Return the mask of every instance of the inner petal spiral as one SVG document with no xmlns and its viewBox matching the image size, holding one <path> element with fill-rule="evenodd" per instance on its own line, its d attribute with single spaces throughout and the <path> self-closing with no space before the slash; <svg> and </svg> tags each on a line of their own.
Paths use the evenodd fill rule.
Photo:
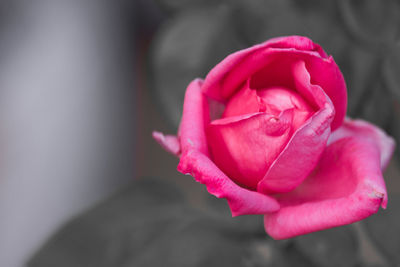
<svg viewBox="0 0 400 267">
<path fill-rule="evenodd" d="M 207 136 L 213 160 L 230 178 L 238 183 L 251 189 L 256 189 L 258 182 L 262 179 L 273 162 L 284 148 L 292 135 L 314 112 L 313 108 L 296 91 L 280 86 L 274 86 L 263 89 L 251 89 L 248 82 L 229 99 L 221 118 L 211 122 L 207 129 Z"/>
<path fill-rule="evenodd" d="M 260 107 L 265 108 L 265 112 L 269 112 L 274 111 L 275 113 L 285 111 L 283 110 L 293 109 L 293 120 L 292 125 L 294 130 L 298 129 L 313 113 L 313 109 L 296 91 L 282 87 L 272 87 L 264 89 L 256 90 L 258 97 L 259 95 Z"/>
</svg>

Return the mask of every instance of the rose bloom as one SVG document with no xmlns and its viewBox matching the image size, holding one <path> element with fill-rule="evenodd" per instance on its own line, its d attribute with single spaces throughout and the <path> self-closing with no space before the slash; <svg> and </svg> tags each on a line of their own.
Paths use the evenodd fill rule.
<svg viewBox="0 0 400 267">
<path fill-rule="evenodd" d="M 177 136 L 167 135 L 157 132 L 153 133 L 154 138 L 168 151 L 180 157 L 178 168 L 180 172 L 191 175 L 199 182 L 205 184 L 209 192 L 219 198 L 226 198 L 233 216 L 248 214 L 263 214 L 266 233 L 276 239 L 283 239 L 324 229 L 356 222 L 376 213 L 381 205 L 384 209 L 387 204 L 387 194 L 381 170 L 388 164 L 394 149 L 394 140 L 377 127 L 364 121 L 345 118 L 347 99 L 346 87 L 342 74 L 331 56 L 327 55 L 319 45 L 304 37 L 291 36 L 272 39 L 266 42 L 229 55 L 209 72 L 205 80 L 195 79 L 186 90 L 182 118 Z"/>
</svg>

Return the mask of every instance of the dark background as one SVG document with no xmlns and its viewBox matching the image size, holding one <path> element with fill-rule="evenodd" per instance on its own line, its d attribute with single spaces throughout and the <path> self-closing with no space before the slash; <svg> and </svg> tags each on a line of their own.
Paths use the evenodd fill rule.
<svg viewBox="0 0 400 267">
<path fill-rule="evenodd" d="M 0 185 L 0 266 L 68 266 L 395 266 L 400 264 L 400 179 L 398 149 L 385 174 L 389 196 L 388 209 L 362 222 L 283 241 L 274 241 L 264 233 L 261 216 L 244 216 L 232 219 L 225 201 L 209 195 L 203 186 L 176 171 L 178 160 L 161 149 L 151 138 L 152 129 L 175 134 L 182 110 L 183 95 L 188 83 L 196 77 L 204 77 L 212 67 L 230 53 L 277 36 L 297 34 L 309 37 L 332 55 L 342 71 L 347 84 L 349 97 L 348 115 L 354 118 L 363 118 L 383 128 L 399 142 L 400 138 L 400 2 L 365 0 L 338 1 L 192 0 L 83 1 L 51 0 L 26 1 L 17 0 L 1 2 L 0 39 L 0 102 L 1 169 Z"/>
</svg>

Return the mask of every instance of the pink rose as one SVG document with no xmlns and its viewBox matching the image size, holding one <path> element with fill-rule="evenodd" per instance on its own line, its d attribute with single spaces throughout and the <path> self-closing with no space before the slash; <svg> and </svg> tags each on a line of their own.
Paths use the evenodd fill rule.
<svg viewBox="0 0 400 267">
<path fill-rule="evenodd" d="M 231 54 L 209 72 L 205 80 L 196 79 L 188 87 L 186 92 L 181 123 L 177 137 L 154 132 L 153 136 L 165 149 L 181 157 L 178 168 L 181 173 L 192 175 L 197 181 L 206 185 L 209 192 L 219 198 L 227 198 L 233 216 L 248 214 L 264 214 L 265 231 L 275 239 L 282 239 L 359 221 L 377 212 L 379 206 L 386 207 L 387 195 L 382 170 L 388 163 L 394 149 L 394 141 L 381 130 L 367 122 L 345 118 L 347 99 L 346 87 L 342 74 L 331 56 L 327 55 L 319 45 L 304 37 L 291 36 L 272 39 L 262 44 Z"/>
</svg>

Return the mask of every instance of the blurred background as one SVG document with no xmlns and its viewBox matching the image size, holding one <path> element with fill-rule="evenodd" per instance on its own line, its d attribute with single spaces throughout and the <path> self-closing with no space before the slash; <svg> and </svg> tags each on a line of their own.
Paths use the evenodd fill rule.
<svg viewBox="0 0 400 267">
<path fill-rule="evenodd" d="M 283 35 L 305 35 L 321 45 L 334 58 L 344 75 L 349 93 L 348 116 L 367 120 L 383 128 L 400 143 L 400 2 L 396 0 L 381 1 L 371 0 L 275 0 L 117 0 L 113 1 L 75 0 L 16 0 L 0 2 L 0 266 L 8 267 L 31 266 L 279 266 L 400 266 L 400 178 L 398 150 L 385 173 L 389 195 L 388 209 L 362 222 L 283 241 L 274 241 L 264 234 L 261 216 L 244 216 L 232 219 L 225 201 L 210 196 L 202 185 L 176 171 L 178 160 L 161 149 L 151 138 L 152 129 L 175 134 L 181 115 L 184 92 L 188 83 L 196 77 L 204 77 L 213 66 L 234 51 Z"/>
</svg>

